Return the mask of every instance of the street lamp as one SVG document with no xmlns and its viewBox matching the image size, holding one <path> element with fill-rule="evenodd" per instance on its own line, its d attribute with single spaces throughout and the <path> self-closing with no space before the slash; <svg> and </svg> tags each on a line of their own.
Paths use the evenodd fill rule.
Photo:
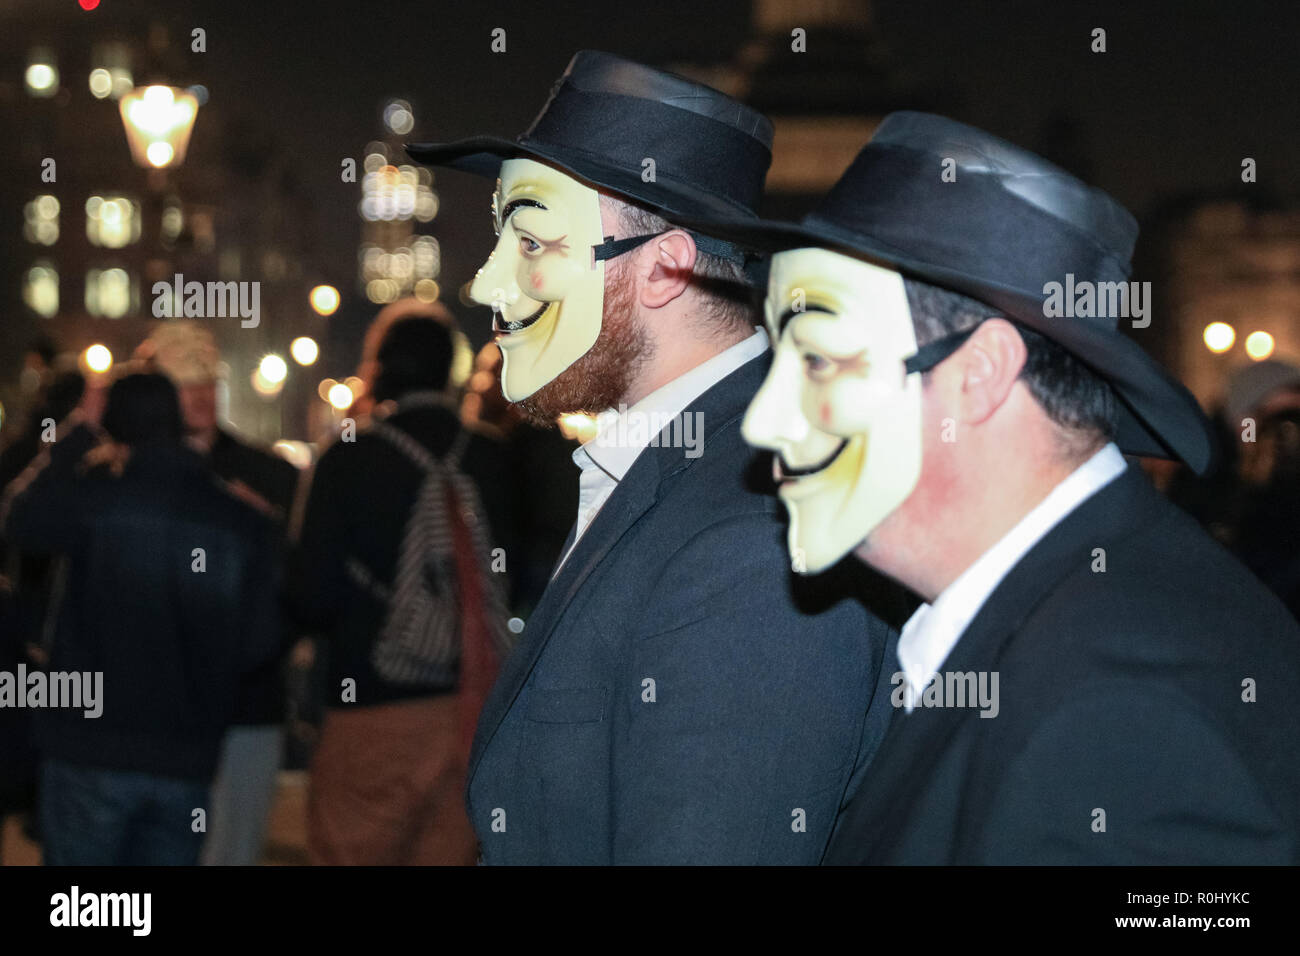
<svg viewBox="0 0 1300 956">
<path fill-rule="evenodd" d="M 180 165 L 183 161 L 198 110 L 198 99 L 190 92 L 163 85 L 153 85 L 135 89 L 121 97 L 120 110 L 134 162 L 142 167 L 159 169 Z"/>
</svg>

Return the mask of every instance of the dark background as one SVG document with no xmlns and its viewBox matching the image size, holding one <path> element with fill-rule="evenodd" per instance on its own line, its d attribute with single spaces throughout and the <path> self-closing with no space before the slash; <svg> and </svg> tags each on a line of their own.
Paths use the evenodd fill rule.
<svg viewBox="0 0 1300 956">
<path fill-rule="evenodd" d="M 483 131 L 514 136 L 526 128 L 574 50 L 599 47 L 656 65 L 706 70 L 765 50 L 753 104 L 827 112 L 925 108 L 973 123 L 1041 152 L 1115 195 L 1149 226 L 1137 257 L 1141 267 L 1168 211 L 1209 197 L 1242 196 L 1258 208 L 1294 208 L 1300 180 L 1299 64 L 1300 4 L 1242 2 L 941 2 L 937 0 L 861 0 L 867 29 L 852 35 L 810 25 L 806 53 L 790 53 L 788 38 L 758 38 L 757 4 L 748 0 L 512 3 L 455 1 L 417 3 L 105 1 L 89 13 L 70 0 L 0 2 L 0 130 L 11 146 L 0 151 L 0 283 L 0 384 L 16 378 L 24 345 L 36 331 L 55 331 L 75 350 L 103 337 L 103 322 L 72 314 L 41 320 L 21 303 L 21 276 L 33 251 L 19 236 L 22 204 L 41 187 L 36 130 L 56 142 L 63 165 L 130 164 L 113 102 L 92 103 L 103 123 L 87 126 L 23 95 L 22 70 L 31 43 L 47 43 L 61 51 L 63 81 L 74 102 L 87 100 L 84 65 L 88 47 L 99 33 L 142 37 L 152 23 L 169 31 L 166 82 L 206 85 L 211 99 L 199 112 L 189 157 L 171 180 L 182 195 L 252 205 L 244 220 L 281 235 L 304 285 L 330 281 L 343 292 L 344 307 L 317 334 L 326 351 L 312 374 L 351 375 L 361 332 L 376 310 L 357 283 L 358 186 L 339 181 L 341 158 L 361 160 L 366 142 L 383 137 L 381 109 L 393 96 L 410 100 L 417 123 L 408 140 L 447 140 Z M 434 171 L 441 212 L 419 230 L 438 236 L 443 253 L 441 291 L 476 343 L 488 337 L 488 310 L 466 307 L 457 295 L 491 247 L 487 183 L 456 172 Z M 314 316 L 279 316 L 246 350 L 226 335 L 222 348 L 244 362 L 268 348 L 280 349 Z M 255 212 L 269 181 L 289 209 L 258 225 Z M 1153 329 L 1149 347 L 1176 360 L 1177 322 Z M 196 25 L 207 31 L 207 53 L 190 53 L 188 33 Z M 1241 159 L 1257 159 L 1258 183 L 1241 184 Z M 774 211 L 793 216 L 810 197 L 786 197 Z M 1091 29 L 1107 30 L 1107 53 L 1091 53 Z M 490 52 L 491 30 L 507 30 L 507 53 Z M 73 306 L 80 300 L 75 275 L 66 275 L 63 296 Z M 78 201 L 70 199 L 65 233 L 80 230 Z M 828 56 L 851 68 L 817 72 Z M 1300 255 L 1289 281 L 1300 290 Z M 803 86 L 786 77 L 815 76 Z M 1300 325 L 1300 312 L 1281 318 Z"/>
</svg>

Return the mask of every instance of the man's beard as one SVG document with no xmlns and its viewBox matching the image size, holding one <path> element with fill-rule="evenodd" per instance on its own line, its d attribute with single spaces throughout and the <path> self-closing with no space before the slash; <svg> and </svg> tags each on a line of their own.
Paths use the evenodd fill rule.
<svg viewBox="0 0 1300 956">
<path fill-rule="evenodd" d="M 653 354 L 653 343 L 637 315 L 632 283 L 621 272 L 607 282 L 604 296 L 603 319 L 597 340 L 587 352 L 550 382 L 514 405 L 529 422 L 540 427 L 554 427 L 560 415 L 572 413 L 598 414 L 615 406 L 628 392 L 635 377 Z"/>
</svg>

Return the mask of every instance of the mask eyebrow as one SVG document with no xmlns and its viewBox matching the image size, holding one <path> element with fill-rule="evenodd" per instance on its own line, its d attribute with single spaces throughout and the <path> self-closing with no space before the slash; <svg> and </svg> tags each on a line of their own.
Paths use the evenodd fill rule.
<svg viewBox="0 0 1300 956">
<path fill-rule="evenodd" d="M 522 207 L 534 207 L 544 210 L 548 208 L 545 205 L 536 199 L 526 198 L 512 200 L 506 204 L 502 212 L 501 219 L 503 223 L 508 220 L 515 210 Z"/>
<path fill-rule="evenodd" d="M 820 306 L 812 305 L 800 310 L 789 308 L 779 317 L 777 330 L 778 335 L 783 332 L 787 324 L 797 315 L 807 312 L 815 312 L 827 314 L 834 314 L 831 310 Z"/>
</svg>

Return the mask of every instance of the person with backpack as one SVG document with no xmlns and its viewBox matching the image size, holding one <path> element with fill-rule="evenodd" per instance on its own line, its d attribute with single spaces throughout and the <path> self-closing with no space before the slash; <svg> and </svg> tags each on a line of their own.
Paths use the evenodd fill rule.
<svg viewBox="0 0 1300 956">
<path fill-rule="evenodd" d="M 367 334 L 363 372 L 373 409 L 369 421 L 345 428 L 314 468 L 290 565 L 287 593 L 289 609 L 300 625 L 321 635 L 327 660 L 326 713 L 312 765 L 308 813 L 308 857 L 317 865 L 389 865 L 474 864 L 477 842 L 464 809 L 465 768 L 478 710 L 491 685 L 508 640 L 504 555 L 501 543 L 502 511 L 496 500 L 504 488 L 504 452 L 494 440 L 461 427 L 449 381 L 454 349 L 453 319 L 443 307 L 406 300 L 383 309 Z"/>
</svg>

